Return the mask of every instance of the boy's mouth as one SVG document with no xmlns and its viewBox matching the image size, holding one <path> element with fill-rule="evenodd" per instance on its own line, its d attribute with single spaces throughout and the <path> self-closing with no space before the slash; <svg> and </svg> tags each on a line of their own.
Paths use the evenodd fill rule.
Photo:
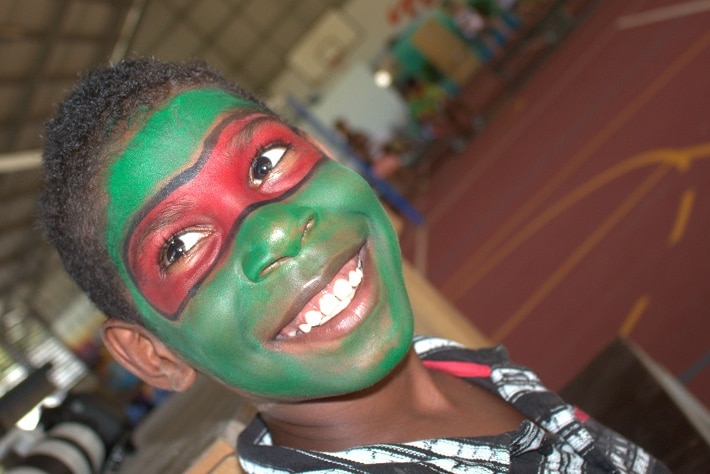
<svg viewBox="0 0 710 474">
<path fill-rule="evenodd" d="M 330 282 L 304 306 L 297 316 L 282 329 L 275 338 L 279 340 L 287 339 L 310 333 L 315 328 L 324 326 L 345 310 L 352 301 L 363 277 L 362 261 L 360 255 L 356 255 L 345 263 Z"/>
</svg>

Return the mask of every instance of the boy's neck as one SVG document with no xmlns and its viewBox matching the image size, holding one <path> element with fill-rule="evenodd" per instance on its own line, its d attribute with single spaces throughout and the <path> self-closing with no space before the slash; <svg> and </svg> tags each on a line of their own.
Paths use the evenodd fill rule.
<svg viewBox="0 0 710 474">
<path fill-rule="evenodd" d="M 411 349 L 407 356 L 391 374 L 374 386 L 357 393 L 323 400 L 295 403 L 278 403 L 259 406 L 259 411 L 270 430 L 274 444 L 318 451 L 337 451 L 357 446 L 376 443 L 399 443 L 431 438 L 491 435 L 516 429 L 523 418 L 503 401 L 479 388 L 447 374 L 430 371 L 424 367 L 416 353 Z"/>
</svg>

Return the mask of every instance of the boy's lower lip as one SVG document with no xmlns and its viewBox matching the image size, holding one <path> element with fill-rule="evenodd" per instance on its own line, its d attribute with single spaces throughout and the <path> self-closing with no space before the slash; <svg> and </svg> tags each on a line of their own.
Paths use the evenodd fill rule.
<svg viewBox="0 0 710 474">
<path fill-rule="evenodd" d="M 279 331 L 280 335 L 274 338 L 269 344 L 275 346 L 280 351 L 289 351 L 305 344 L 309 346 L 315 344 L 335 341 L 349 333 L 363 321 L 371 311 L 377 299 L 375 281 L 376 277 L 369 254 L 364 247 L 349 261 L 361 260 L 362 262 L 364 276 L 351 301 L 342 311 L 323 324 L 314 327 L 307 333 L 300 331 L 296 334 L 288 337 L 283 334 L 284 328 Z"/>
</svg>

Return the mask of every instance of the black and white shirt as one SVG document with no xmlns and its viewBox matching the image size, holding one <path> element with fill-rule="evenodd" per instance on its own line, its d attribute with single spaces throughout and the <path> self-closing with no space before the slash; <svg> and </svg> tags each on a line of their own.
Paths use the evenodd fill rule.
<svg viewBox="0 0 710 474">
<path fill-rule="evenodd" d="M 497 473 L 514 472 L 537 473 L 562 472 L 586 473 L 609 472 L 655 473 L 668 472 L 665 466 L 633 443 L 591 419 L 587 415 L 562 401 L 560 397 L 546 389 L 534 373 L 523 367 L 509 363 L 506 350 L 501 347 L 481 350 L 470 350 L 454 342 L 439 338 L 416 337 L 413 347 L 428 368 L 447 372 L 499 395 L 529 419 L 522 422 L 518 430 L 494 436 L 430 439 L 398 444 L 376 444 L 357 447 L 337 452 L 319 452 L 273 446 L 270 433 L 258 415 L 239 436 L 237 450 L 243 468 L 250 473 Z"/>
</svg>

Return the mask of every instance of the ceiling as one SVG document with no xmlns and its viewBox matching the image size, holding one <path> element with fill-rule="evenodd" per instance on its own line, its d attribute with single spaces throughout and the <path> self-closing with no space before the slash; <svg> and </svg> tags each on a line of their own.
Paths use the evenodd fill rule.
<svg viewBox="0 0 710 474">
<path fill-rule="evenodd" d="M 0 0 L 0 159 L 0 317 L 20 306 L 46 319 L 61 311 L 75 295 L 75 290 L 61 270 L 56 257 L 44 242 L 36 227 L 36 200 L 41 184 L 37 150 L 41 148 L 42 124 L 51 113 L 54 105 L 70 89 L 78 74 L 94 65 L 135 53 L 155 56 L 164 59 L 202 58 L 257 93 L 266 94 L 270 84 L 284 67 L 289 50 L 327 11 L 342 4 L 345 0 Z M 4 333 L 0 329 L 0 345 Z"/>
</svg>

